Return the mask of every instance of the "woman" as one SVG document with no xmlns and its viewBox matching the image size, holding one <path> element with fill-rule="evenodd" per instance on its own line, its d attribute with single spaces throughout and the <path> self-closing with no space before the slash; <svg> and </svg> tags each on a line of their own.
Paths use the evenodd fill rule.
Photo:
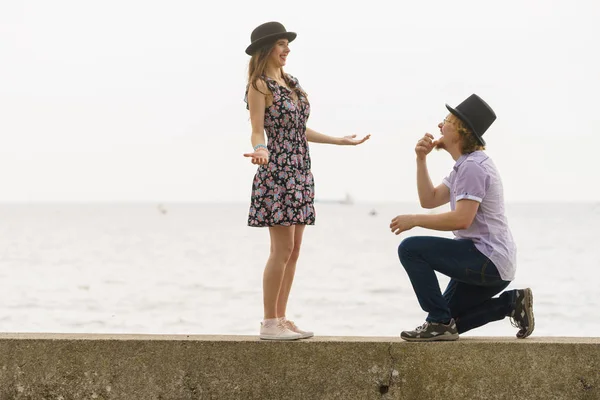
<svg viewBox="0 0 600 400">
<path fill-rule="evenodd" d="M 283 25 L 277 22 L 268 22 L 257 27 L 251 34 L 251 43 L 245 51 L 250 56 L 249 75 L 245 98 L 250 115 L 252 130 L 251 140 L 254 152 L 243 155 L 251 158 L 252 163 L 259 166 L 254 178 L 248 222 L 249 227 L 269 227 L 271 245 L 270 254 L 263 275 L 263 294 L 264 318 L 260 330 L 260 339 L 291 340 L 312 337 L 314 333 L 301 330 L 293 322 L 286 319 L 286 307 L 294 276 L 305 226 L 315 224 L 314 199 L 314 185 L 308 146 L 308 142 L 348 145 L 358 145 L 368 140 L 370 135 L 358 140 L 355 135 L 337 138 L 318 133 L 305 126 L 310 112 L 310 105 L 306 94 L 299 84 L 297 79 L 282 70 L 290 51 L 288 44 L 296 38 L 296 33 L 287 31 Z"/>
</svg>

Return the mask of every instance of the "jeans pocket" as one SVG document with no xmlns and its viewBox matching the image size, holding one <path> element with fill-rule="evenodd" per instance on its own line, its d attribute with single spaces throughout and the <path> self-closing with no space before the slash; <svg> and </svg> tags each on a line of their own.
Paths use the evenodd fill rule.
<svg viewBox="0 0 600 400">
<path fill-rule="evenodd" d="M 481 266 L 479 270 L 467 268 L 467 278 L 472 281 L 483 285 L 496 283 L 502 280 L 494 264 L 486 257 Z"/>
</svg>

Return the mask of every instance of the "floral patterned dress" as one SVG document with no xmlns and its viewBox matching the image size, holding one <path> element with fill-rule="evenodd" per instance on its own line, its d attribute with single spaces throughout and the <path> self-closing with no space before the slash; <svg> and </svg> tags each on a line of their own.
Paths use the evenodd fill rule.
<svg viewBox="0 0 600 400">
<path fill-rule="evenodd" d="M 269 163 L 259 166 L 253 181 L 248 221 L 248 225 L 254 227 L 277 226 L 289 226 L 298 224 L 313 225 L 315 221 L 314 198 L 314 185 L 306 131 L 306 125 L 310 112 L 310 105 L 307 98 L 296 91 L 298 100 L 297 104 L 292 97 L 292 92 L 286 86 L 281 86 L 273 79 L 262 76 L 273 96 L 273 104 L 265 109 L 264 126 L 268 140 Z M 293 90 L 300 87 L 297 79 L 287 74 Z"/>
</svg>

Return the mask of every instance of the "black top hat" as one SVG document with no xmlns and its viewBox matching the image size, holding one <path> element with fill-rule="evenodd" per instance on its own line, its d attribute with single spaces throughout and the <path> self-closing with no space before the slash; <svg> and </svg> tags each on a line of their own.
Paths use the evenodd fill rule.
<svg viewBox="0 0 600 400">
<path fill-rule="evenodd" d="M 496 116 L 493 110 L 485 101 L 475 94 L 474 93 L 455 108 L 453 108 L 446 104 L 447 109 L 454 115 L 466 124 L 473 132 L 482 145 L 486 144 L 482 136 L 495 120 Z"/>
<path fill-rule="evenodd" d="M 291 42 L 296 38 L 297 34 L 294 32 L 287 32 L 284 26 L 278 22 L 267 22 L 255 28 L 251 34 L 251 43 L 247 48 L 245 52 L 249 55 L 251 55 L 257 50 L 267 44 L 273 43 L 279 39 L 284 38 Z"/>
</svg>

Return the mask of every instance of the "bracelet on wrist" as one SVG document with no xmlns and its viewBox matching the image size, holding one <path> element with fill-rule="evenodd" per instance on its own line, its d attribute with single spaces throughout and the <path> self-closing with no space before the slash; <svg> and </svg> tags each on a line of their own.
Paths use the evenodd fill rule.
<svg viewBox="0 0 600 400">
<path fill-rule="evenodd" d="M 268 149 L 266 145 L 262 144 L 257 144 L 259 145 L 254 146 L 254 148 L 253 148 L 255 152 L 262 149 L 263 150 L 268 152 Z"/>
</svg>

